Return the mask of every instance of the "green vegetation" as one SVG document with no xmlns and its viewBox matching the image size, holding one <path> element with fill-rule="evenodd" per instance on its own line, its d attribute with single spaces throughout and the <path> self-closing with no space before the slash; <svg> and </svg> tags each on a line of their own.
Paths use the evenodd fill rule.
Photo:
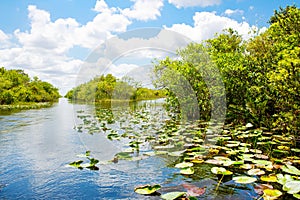
<svg viewBox="0 0 300 200">
<path fill-rule="evenodd" d="M 275 130 L 283 134 L 288 132 L 298 135 L 300 128 L 300 55 L 300 9 L 294 6 L 289 6 L 276 12 L 270 20 L 270 27 L 264 32 L 259 34 L 251 39 L 246 41 L 235 31 L 230 29 L 212 39 L 207 40 L 200 44 L 192 43 L 185 48 L 178 51 L 178 55 L 181 59 L 172 60 L 169 58 L 155 62 L 155 71 L 157 78 L 156 85 L 167 90 L 169 94 L 168 105 L 175 110 L 180 108 L 180 96 L 174 94 L 174 83 L 181 84 L 180 78 L 174 78 L 173 74 L 177 72 L 187 80 L 193 91 L 190 96 L 185 96 L 186 101 L 190 101 L 194 94 L 198 100 L 198 104 L 200 115 L 200 119 L 209 120 L 212 111 L 218 111 L 221 105 L 215 104 L 213 109 L 210 100 L 212 97 L 216 99 L 220 98 L 226 94 L 227 113 L 226 118 L 227 123 L 243 124 L 250 122 L 258 127 L 262 126 L 266 127 L 270 130 Z M 220 81 L 217 75 L 219 71 L 225 87 L 225 92 L 215 83 Z M 194 109 L 192 108 L 186 112 L 188 113 Z"/>
<path fill-rule="evenodd" d="M 245 41 L 235 31 L 230 29 L 214 38 L 199 44 L 192 43 L 185 48 L 178 51 L 179 59 L 173 60 L 168 58 L 155 62 L 156 85 L 167 90 L 167 104 L 170 112 L 168 116 L 164 116 L 164 111 L 141 109 L 133 112 L 126 110 L 119 113 L 108 110 L 96 110 L 96 117 L 78 112 L 78 117 L 84 122 L 75 128 L 80 132 L 86 132 L 90 134 L 102 133 L 113 142 L 123 140 L 123 151 L 116 154 L 112 160 L 99 163 L 103 165 L 125 161 L 139 161 L 154 156 L 161 158 L 165 161 L 168 168 L 172 168 L 175 179 L 168 179 L 168 184 L 174 180 L 176 185 L 180 176 L 183 184 L 172 188 L 167 185 L 148 185 L 136 187 L 134 191 L 141 195 L 156 195 L 164 199 L 189 199 L 218 197 L 225 191 L 229 198 L 242 191 L 243 198 L 252 199 L 300 199 L 300 157 L 299 141 L 300 119 L 299 91 L 300 67 L 300 10 L 294 6 L 289 6 L 276 12 L 270 21 L 270 26 L 265 32 L 261 33 L 249 40 Z M 213 110 L 218 110 L 222 104 L 210 104 L 210 98 L 220 99 L 226 96 L 227 106 L 226 123 L 220 132 L 216 132 L 208 121 Z M 182 110 L 182 105 L 193 105 L 193 98 L 197 99 L 200 115 L 198 120 L 182 121 L 179 117 L 174 117 L 174 111 Z M 197 183 L 205 179 L 209 179 L 213 182 L 203 187 L 184 183 L 185 181 Z M 194 108 L 186 106 L 184 111 L 188 118 L 194 119 Z M 184 91 L 193 91 L 190 95 L 185 95 L 183 99 Z M 224 82 L 225 92 L 220 85 L 220 81 Z M 216 76 L 220 71 L 221 77 Z M 74 167 L 79 167 L 77 162 Z"/>
<path fill-rule="evenodd" d="M 119 80 L 111 74 L 107 74 L 106 76 L 102 75 L 98 77 L 96 77 L 92 80 L 86 83 L 80 85 L 74 88 L 67 93 L 65 97 L 71 100 L 77 101 L 92 102 L 96 102 L 108 100 L 140 100 L 160 98 L 165 97 L 165 92 L 162 90 L 154 90 L 142 87 L 132 79 L 128 77 L 125 77 Z"/>
<path fill-rule="evenodd" d="M 3 66 L 0 70 L 0 100 L 1 110 L 20 109 L 26 109 L 40 107 L 44 107 L 50 105 L 47 103 L 57 101 L 60 96 L 58 92 L 58 89 L 53 86 L 50 83 L 39 80 L 36 76 L 32 81 L 29 77 L 23 70 L 6 70 Z"/>
</svg>

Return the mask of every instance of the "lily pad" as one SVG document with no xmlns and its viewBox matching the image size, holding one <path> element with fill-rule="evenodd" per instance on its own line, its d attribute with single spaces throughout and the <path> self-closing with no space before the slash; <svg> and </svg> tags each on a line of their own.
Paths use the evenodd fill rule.
<svg viewBox="0 0 300 200">
<path fill-rule="evenodd" d="M 83 161 L 81 160 L 76 160 L 78 161 L 71 162 L 69 165 L 76 168 L 81 169 L 83 169 L 83 166 L 82 168 L 81 163 L 83 163 Z"/>
<path fill-rule="evenodd" d="M 265 165 L 272 165 L 272 162 L 271 161 L 261 160 L 253 160 L 252 162 L 256 164 Z"/>
<path fill-rule="evenodd" d="M 233 179 L 236 183 L 245 184 L 253 183 L 253 182 L 257 181 L 257 179 L 253 177 L 245 176 L 236 176 L 238 177 L 234 177 Z"/>
<path fill-rule="evenodd" d="M 286 183 L 283 187 L 283 190 L 290 194 L 295 194 L 300 192 L 300 181 L 296 181 L 297 180 L 293 181 L 290 181 Z"/>
<path fill-rule="evenodd" d="M 243 164 L 239 167 L 242 169 L 249 169 L 253 168 L 253 165 L 251 164 Z"/>
<path fill-rule="evenodd" d="M 277 148 L 280 150 L 289 151 L 291 149 L 287 146 L 278 146 Z"/>
<path fill-rule="evenodd" d="M 174 166 L 177 168 L 186 168 L 194 166 L 193 165 L 193 163 L 187 162 L 181 162 L 183 163 L 179 163 Z"/>
<path fill-rule="evenodd" d="M 250 176 L 257 175 L 264 175 L 265 173 L 266 172 L 260 169 L 251 169 L 247 172 Z"/>
<path fill-rule="evenodd" d="M 118 134 L 114 132 L 109 134 L 108 133 L 107 138 L 110 140 L 120 140 L 121 136 Z"/>
<path fill-rule="evenodd" d="M 283 166 L 282 169 L 283 171 L 288 173 L 296 175 L 300 175 L 300 170 L 295 167 L 291 165 L 285 165 L 287 166 Z"/>
<path fill-rule="evenodd" d="M 269 200 L 274 200 L 278 198 L 282 195 L 282 192 L 276 189 L 266 189 L 262 192 L 264 193 L 263 195 L 264 199 Z"/>
<path fill-rule="evenodd" d="M 186 167 L 188 168 L 184 168 L 180 170 L 180 173 L 184 175 L 190 175 L 194 174 L 194 169 L 190 167 Z"/>
<path fill-rule="evenodd" d="M 257 194 L 262 195 L 264 190 L 269 189 L 273 189 L 273 186 L 268 184 L 259 184 L 261 185 L 256 185 L 254 188 L 254 190 Z"/>
<path fill-rule="evenodd" d="M 213 167 L 212 169 L 211 167 L 211 172 L 215 174 L 230 175 L 232 175 L 234 173 L 230 171 L 225 169 L 226 168 L 220 167 Z"/>
<path fill-rule="evenodd" d="M 132 158 L 131 153 L 127 152 L 120 152 L 116 154 L 115 157 L 121 160 L 131 160 Z"/>
<path fill-rule="evenodd" d="M 205 163 L 217 165 L 221 165 L 225 162 L 223 161 L 212 159 L 208 159 L 210 160 L 206 160 Z"/>
<path fill-rule="evenodd" d="M 163 195 L 161 195 L 161 198 L 165 200 L 174 200 L 187 194 L 185 193 L 187 192 L 169 192 L 171 193 L 167 193 Z"/>
<path fill-rule="evenodd" d="M 194 159 L 190 161 L 193 163 L 198 164 L 200 164 L 204 162 L 204 160 L 202 159 Z"/>
<path fill-rule="evenodd" d="M 153 185 L 147 185 L 136 187 L 134 190 L 136 193 L 144 195 L 149 195 L 154 193 L 158 190 L 161 189 L 161 186 L 157 184 Z"/>
<path fill-rule="evenodd" d="M 295 199 L 300 199 L 300 194 L 293 194 L 293 197 L 297 198 Z"/>
<path fill-rule="evenodd" d="M 263 176 L 260 178 L 262 181 L 269 182 L 277 182 L 277 178 L 275 174 L 272 174 L 267 176 Z"/>
<path fill-rule="evenodd" d="M 291 175 L 287 174 L 283 175 L 284 174 L 278 174 L 276 175 L 277 179 L 277 182 L 282 185 L 285 185 L 287 182 L 294 181 L 294 180 Z"/>
</svg>

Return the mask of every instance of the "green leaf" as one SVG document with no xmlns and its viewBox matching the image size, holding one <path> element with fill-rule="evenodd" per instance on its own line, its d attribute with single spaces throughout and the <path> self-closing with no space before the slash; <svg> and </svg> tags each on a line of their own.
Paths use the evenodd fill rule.
<svg viewBox="0 0 300 200">
<path fill-rule="evenodd" d="M 169 192 L 171 193 L 167 193 L 163 195 L 161 195 L 161 198 L 165 200 L 174 200 L 187 194 L 185 193 L 187 192 Z"/>
<path fill-rule="evenodd" d="M 215 174 L 230 175 L 232 175 L 234 173 L 230 171 L 225 169 L 226 168 L 220 167 L 213 167 L 212 169 L 211 167 L 211 172 Z"/>
<path fill-rule="evenodd" d="M 71 163 L 69 163 L 70 166 L 75 167 L 79 169 L 83 169 L 83 166 L 82 168 L 81 163 L 83 163 L 83 161 L 81 160 L 77 160 L 79 161 L 75 161 Z"/>
<path fill-rule="evenodd" d="M 212 169 L 211 167 L 211 172 L 215 174 L 221 174 L 226 171 L 226 169 L 222 167 L 213 167 Z"/>
<path fill-rule="evenodd" d="M 263 195 L 264 199 L 268 200 L 267 199 L 271 200 L 271 199 L 273 200 L 274 198 L 274 200 L 278 198 L 282 195 L 282 192 L 276 189 L 267 189 L 263 190 L 264 195 L 263 193 Z"/>
<path fill-rule="evenodd" d="M 268 166 L 266 165 L 272 165 L 272 162 L 271 161 L 261 160 L 253 160 L 252 162 L 256 164 L 264 165 Z"/>
<path fill-rule="evenodd" d="M 267 176 L 263 176 L 260 178 L 262 181 L 271 182 L 277 182 L 277 178 L 275 174 L 271 175 L 273 174 Z"/>
<path fill-rule="evenodd" d="M 292 194 L 299 193 L 300 191 L 300 181 L 290 181 L 288 182 L 283 186 L 283 190 L 286 191 L 288 192 L 286 193 Z"/>
<path fill-rule="evenodd" d="M 183 163 L 179 163 L 174 166 L 177 168 L 186 168 L 194 166 L 193 165 L 193 163 L 187 162 L 181 162 Z"/>
<path fill-rule="evenodd" d="M 148 185 L 140 186 L 135 188 L 134 191 L 139 194 L 146 195 L 152 194 L 158 190 L 161 189 L 161 186 L 157 184 L 153 185 Z"/>
<path fill-rule="evenodd" d="M 283 166 L 282 169 L 283 171 L 288 173 L 296 175 L 300 175 L 300 170 L 295 167 L 291 165 L 285 165 L 287 166 Z"/>
<path fill-rule="evenodd" d="M 298 199 L 300 199 L 300 194 L 293 194 L 293 198 L 294 197 Z"/>
<path fill-rule="evenodd" d="M 86 151 L 85 155 L 86 157 L 90 156 L 91 151 Z"/>
<path fill-rule="evenodd" d="M 275 175 L 277 176 L 277 182 L 282 185 L 285 185 L 286 183 L 294 180 L 291 175 L 287 174 L 286 173 L 283 177 L 283 174 L 279 174 Z"/>
<path fill-rule="evenodd" d="M 245 184 L 253 183 L 253 182 L 257 181 L 257 179 L 253 177 L 245 176 L 237 176 L 239 177 L 234 177 L 233 179 L 236 183 Z"/>
<path fill-rule="evenodd" d="M 90 160 L 90 165 L 92 166 L 94 166 L 100 161 L 94 158 L 87 158 Z"/>
<path fill-rule="evenodd" d="M 108 133 L 107 138 L 110 140 L 120 140 L 121 136 L 118 134 L 114 132 L 109 134 Z"/>
<path fill-rule="evenodd" d="M 190 175 L 194 174 L 194 169 L 190 167 L 186 167 L 188 168 L 184 168 L 180 170 L 180 173 L 184 175 Z"/>
<path fill-rule="evenodd" d="M 120 152 L 116 154 L 115 157 L 121 160 L 132 160 L 132 157 L 130 152 Z"/>
<path fill-rule="evenodd" d="M 260 169 L 251 169 L 247 172 L 250 176 L 257 175 L 261 175 L 265 174 L 265 171 L 264 171 Z"/>
</svg>

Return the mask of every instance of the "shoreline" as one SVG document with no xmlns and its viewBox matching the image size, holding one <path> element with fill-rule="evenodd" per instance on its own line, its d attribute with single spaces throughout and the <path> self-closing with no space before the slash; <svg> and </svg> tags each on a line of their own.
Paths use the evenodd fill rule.
<svg viewBox="0 0 300 200">
<path fill-rule="evenodd" d="M 38 103 L 32 102 L 30 103 L 24 103 L 8 105 L 0 105 L 0 112 L 3 111 L 11 111 L 22 110 L 35 109 L 51 107 L 55 102 L 40 102 Z"/>
</svg>

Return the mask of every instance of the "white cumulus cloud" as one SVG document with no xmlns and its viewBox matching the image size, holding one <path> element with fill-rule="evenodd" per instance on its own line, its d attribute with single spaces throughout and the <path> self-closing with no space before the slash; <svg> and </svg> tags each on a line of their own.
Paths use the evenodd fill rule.
<svg viewBox="0 0 300 200">
<path fill-rule="evenodd" d="M 23 69 L 32 76 L 38 75 L 41 79 L 50 82 L 61 88 L 61 92 L 64 93 L 74 85 L 76 76 L 84 61 L 68 56 L 69 51 L 74 47 L 93 49 L 103 42 L 109 37 L 116 33 L 125 32 L 128 26 L 131 22 L 127 17 L 119 13 L 118 9 L 108 7 L 103 0 L 97 0 L 94 10 L 98 12 L 96 16 L 90 21 L 85 24 L 80 24 L 73 18 L 60 18 L 53 21 L 49 12 L 38 8 L 34 5 L 28 5 L 28 17 L 30 24 L 30 29 L 26 31 L 22 31 L 18 29 L 14 31 L 13 37 L 19 42 L 8 48 L 1 48 L 0 49 L 0 66 L 4 66 L 8 68 L 18 68 Z M 0 43 L 2 47 L 4 46 L 4 42 L 9 42 L 10 37 L 0 30 Z"/>
<path fill-rule="evenodd" d="M 226 13 L 224 14 L 229 16 L 237 14 L 242 15 L 244 14 L 244 11 L 239 9 L 231 10 L 233 9 L 226 9 L 224 13 Z"/>
<path fill-rule="evenodd" d="M 130 8 L 126 8 L 122 10 L 120 10 L 123 15 L 128 17 L 132 19 L 135 19 L 143 21 L 153 20 L 157 19 L 157 17 L 161 16 L 161 10 L 164 4 L 163 5 L 163 0 L 130 0 L 134 2 L 134 5 Z"/>
<path fill-rule="evenodd" d="M 174 5 L 178 8 L 193 7 L 206 7 L 215 5 L 219 5 L 221 2 L 221 0 L 168 0 L 169 3 Z"/>
<path fill-rule="evenodd" d="M 245 38 L 243 39 L 248 39 L 249 37 L 249 32 L 257 27 L 253 26 L 251 26 L 246 22 L 242 22 L 240 23 L 230 18 L 217 15 L 213 12 L 196 12 L 194 16 L 193 17 L 194 22 L 193 26 L 192 26 L 185 24 L 175 24 L 170 27 L 165 27 L 166 29 L 178 32 L 188 37 L 197 42 L 211 38 L 217 33 L 223 32 L 221 31 L 228 28 L 232 28 L 235 30 Z"/>
</svg>

